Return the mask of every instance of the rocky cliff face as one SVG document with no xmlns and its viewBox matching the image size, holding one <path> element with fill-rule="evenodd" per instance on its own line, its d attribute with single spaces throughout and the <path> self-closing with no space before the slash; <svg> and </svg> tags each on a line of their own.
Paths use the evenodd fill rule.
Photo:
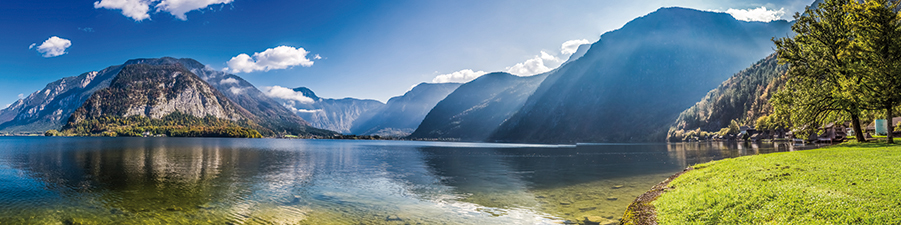
<svg viewBox="0 0 901 225">
<path fill-rule="evenodd" d="M 185 58 L 179 59 L 168 57 L 156 59 L 138 59 L 130 60 L 125 64 L 144 64 L 157 65 L 178 64 L 182 65 L 190 71 L 209 83 L 212 86 L 238 105 L 250 112 L 252 118 L 262 126 L 271 128 L 274 132 L 283 132 L 297 134 L 311 133 L 319 135 L 330 135 L 331 132 L 310 127 L 310 124 L 274 100 L 267 96 L 253 85 L 236 75 L 214 70 L 192 59 Z"/>
<path fill-rule="evenodd" d="M 208 114 L 229 119 L 246 118 L 271 131 L 263 135 L 287 134 L 312 135 L 332 135 L 334 132 L 314 128 L 301 118 L 274 100 L 266 96 L 251 84 L 235 75 L 213 70 L 192 59 L 162 58 L 140 59 L 129 60 L 122 65 L 110 67 L 101 71 L 86 73 L 76 77 L 65 78 L 47 85 L 45 89 L 34 93 L 28 97 L 17 102 L 6 109 L 0 111 L 0 133 L 15 133 L 22 132 L 41 133 L 50 129 L 60 129 L 67 121 L 74 111 L 83 105 L 96 91 L 109 87 L 112 80 L 118 76 L 122 68 L 131 65 L 176 66 L 181 74 L 187 72 L 199 77 L 210 87 L 219 92 L 221 96 L 214 96 L 217 101 L 226 99 L 232 102 L 238 111 L 244 111 L 240 117 L 234 117 L 234 112 L 218 111 L 206 101 L 215 99 L 189 95 L 175 96 L 166 99 L 168 104 L 151 107 L 158 111 L 143 111 L 139 108 L 126 109 L 122 115 L 137 115 L 158 116 L 177 108 L 186 108 L 197 109 L 196 114 Z M 201 90 L 188 90 L 197 94 L 206 92 Z M 155 104 L 156 99 L 147 99 Z M 200 99 L 201 103 L 193 102 Z"/>
<path fill-rule="evenodd" d="M 111 81 L 109 87 L 97 91 L 78 109 L 71 116 L 69 123 L 78 123 L 86 119 L 98 118 L 105 115 L 122 117 L 141 116 L 156 119 L 162 118 L 177 111 L 200 118 L 211 116 L 216 118 L 234 121 L 249 119 L 250 113 L 230 101 L 217 90 L 213 88 L 186 68 L 180 65 L 164 65 L 128 64 L 123 67 L 116 78 Z"/>
<path fill-rule="evenodd" d="M 482 76 L 472 81 L 462 85 L 436 105 L 428 114 L 410 138 L 445 139 L 468 141 L 484 141 L 506 120 L 519 110 L 528 98 L 548 75 L 544 74 L 527 77 L 520 77 L 505 73 L 490 73 Z"/>
<path fill-rule="evenodd" d="M 789 33 L 790 24 L 786 21 L 775 21 L 767 23 L 738 21 L 728 14 L 680 8 L 664 8 L 627 23 L 620 29 L 606 33 L 588 49 L 584 56 L 562 66 L 550 74 L 516 114 L 502 124 L 489 140 L 505 142 L 549 143 L 605 142 L 664 142 L 668 128 L 679 114 L 731 75 L 772 52 L 771 38 Z"/>
<path fill-rule="evenodd" d="M 0 111 L 0 133 L 42 133 L 47 130 L 58 129 L 63 126 L 73 112 L 78 108 L 96 91 L 108 87 L 111 81 L 119 72 L 122 66 L 112 66 L 102 70 L 85 73 L 78 76 L 68 77 L 47 84 L 45 88 L 17 101 L 7 108 Z"/>
<path fill-rule="evenodd" d="M 308 98 L 313 101 L 301 101 L 294 99 L 273 98 L 280 102 L 286 107 L 308 122 L 314 127 L 349 134 L 353 123 L 364 113 L 382 108 L 385 104 L 375 100 L 365 100 L 352 98 L 334 99 L 318 97 L 312 90 L 304 87 L 303 86 L 292 90 Z"/>
<path fill-rule="evenodd" d="M 350 130 L 352 134 L 363 135 L 372 135 L 402 137 L 409 135 L 416 129 L 431 109 L 439 102 L 461 85 L 458 83 L 443 83 L 439 84 L 421 83 L 403 95 L 391 98 L 384 107 L 377 110 L 371 110 L 359 117 L 353 124 Z"/>
</svg>

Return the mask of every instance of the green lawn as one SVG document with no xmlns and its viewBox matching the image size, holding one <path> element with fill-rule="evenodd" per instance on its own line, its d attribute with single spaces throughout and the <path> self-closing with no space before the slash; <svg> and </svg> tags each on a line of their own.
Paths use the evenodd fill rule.
<svg viewBox="0 0 901 225">
<path fill-rule="evenodd" d="M 889 145 L 881 143 L 847 143 L 822 149 L 741 157 L 696 165 L 694 170 L 684 174 L 669 184 L 673 189 L 663 194 L 653 202 L 657 212 L 657 219 L 660 224 L 873 224 L 901 224 L 901 145 Z"/>
</svg>

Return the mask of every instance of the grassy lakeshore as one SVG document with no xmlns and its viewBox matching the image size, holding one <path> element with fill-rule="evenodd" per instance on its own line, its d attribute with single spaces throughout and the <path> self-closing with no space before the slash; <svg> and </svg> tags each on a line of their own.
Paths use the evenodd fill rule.
<svg viewBox="0 0 901 225">
<path fill-rule="evenodd" d="M 853 142 L 814 150 L 778 153 L 733 158 L 693 166 L 694 170 L 683 174 L 668 184 L 667 191 L 659 196 L 653 203 L 657 213 L 657 221 L 661 224 L 713 224 L 717 223 L 742 224 L 901 224 L 901 145 L 890 145 L 883 143 L 857 143 Z"/>
</svg>

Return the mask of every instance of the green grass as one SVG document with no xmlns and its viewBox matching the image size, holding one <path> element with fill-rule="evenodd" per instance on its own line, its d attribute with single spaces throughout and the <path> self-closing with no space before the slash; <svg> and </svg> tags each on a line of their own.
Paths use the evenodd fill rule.
<svg viewBox="0 0 901 225">
<path fill-rule="evenodd" d="M 657 218 L 660 224 L 879 224 L 901 224 L 901 145 L 890 145 L 878 142 L 865 143 L 848 143 L 816 150 L 767 154 L 735 158 L 695 165 L 695 170 L 682 175 L 669 184 L 675 188 L 663 194 L 653 203 L 658 213 Z"/>
</svg>

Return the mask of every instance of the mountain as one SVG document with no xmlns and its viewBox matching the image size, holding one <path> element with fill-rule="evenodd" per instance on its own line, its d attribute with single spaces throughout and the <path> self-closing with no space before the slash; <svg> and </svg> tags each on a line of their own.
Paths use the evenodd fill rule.
<svg viewBox="0 0 901 225">
<path fill-rule="evenodd" d="M 563 62 L 565 63 L 568 63 L 580 58 L 585 55 L 585 54 L 591 46 L 591 44 L 582 44 L 584 45 L 580 45 L 575 52 L 571 55 L 570 56 L 567 61 Z"/>
<path fill-rule="evenodd" d="M 314 127 L 338 132 L 348 134 L 354 122 L 363 114 L 369 111 L 380 109 L 385 104 L 375 100 L 364 100 L 352 98 L 334 99 L 318 97 L 312 90 L 304 87 L 299 87 L 292 90 L 296 93 L 310 99 L 299 100 L 296 98 L 279 98 L 276 96 L 269 96 L 275 99 L 309 123 Z"/>
<path fill-rule="evenodd" d="M 170 65 L 177 64 L 183 65 L 183 66 L 207 82 L 213 87 L 218 90 L 230 100 L 250 112 L 250 119 L 257 122 L 260 126 L 266 127 L 276 133 L 263 135 L 271 136 L 277 133 L 296 134 L 331 135 L 333 132 L 315 128 L 310 126 L 310 124 L 276 101 L 266 95 L 247 81 L 236 75 L 214 70 L 193 59 L 185 58 L 178 59 L 169 57 L 162 58 L 142 59 L 137 59 L 129 60 L 126 64 Z"/>
<path fill-rule="evenodd" d="M 728 126 L 733 119 L 743 124 L 755 121 L 758 117 L 772 113 L 772 107 L 769 103 L 770 98 L 780 89 L 784 86 L 785 82 L 783 75 L 787 72 L 787 65 L 779 65 L 775 53 L 759 61 L 748 68 L 737 73 L 714 89 L 710 91 L 698 102 L 680 114 L 670 129 L 667 137 L 672 140 L 682 140 L 678 138 L 674 139 L 674 135 L 699 128 L 704 131 L 716 131 Z"/>
<path fill-rule="evenodd" d="M 499 72 L 487 74 L 462 85 L 442 100 L 429 112 L 410 138 L 437 139 L 453 139 L 465 141 L 483 141 L 487 138 L 506 120 L 519 110 L 528 98 L 548 75 L 544 74 L 526 77 L 520 77 L 507 73 Z"/>
<path fill-rule="evenodd" d="M 19 133 L 41 133 L 45 131 L 62 127 L 72 113 L 86 101 L 95 91 L 108 87 L 110 82 L 119 72 L 122 66 L 112 66 L 102 70 L 85 73 L 78 76 L 68 77 L 47 84 L 45 88 L 17 101 L 5 109 L 0 110 L 0 133 L 14 134 Z"/>
<path fill-rule="evenodd" d="M 370 110 L 359 117 L 353 124 L 350 130 L 352 134 L 363 135 L 373 135 L 399 137 L 407 136 L 415 130 L 434 106 L 461 85 L 460 83 L 439 83 L 435 84 L 427 83 L 421 83 L 403 95 L 391 98 L 384 107 L 376 110 Z"/>
<path fill-rule="evenodd" d="M 266 129 L 253 124 L 251 113 L 232 102 L 221 93 L 180 64 L 159 65 L 143 64 L 125 64 L 108 86 L 93 93 L 84 104 L 74 112 L 62 130 L 63 133 L 81 135 L 97 134 L 103 132 L 129 133 L 134 136 L 144 131 L 134 131 L 135 125 L 143 129 L 153 126 L 167 126 L 166 131 L 170 134 L 173 127 L 191 125 L 180 123 L 169 116 L 174 114 L 179 117 L 196 120 L 202 118 L 213 121 L 223 127 L 232 127 L 242 131 L 247 131 L 238 127 L 253 129 Z M 157 120 L 155 124 L 132 124 L 131 121 Z M 204 124 L 199 130 L 204 130 L 211 124 Z M 257 132 L 254 136 L 260 136 Z M 124 120 L 129 122 L 119 122 Z"/>
<path fill-rule="evenodd" d="M 152 59 L 135 59 L 126 61 L 123 65 L 112 66 L 100 71 L 89 72 L 78 76 L 64 78 L 49 84 L 42 90 L 34 93 L 23 99 L 0 111 L 0 133 L 42 133 L 47 130 L 54 129 L 60 129 L 68 120 L 75 110 L 82 106 L 95 92 L 109 87 L 112 80 L 119 76 L 122 68 L 131 65 L 144 65 L 159 66 L 163 65 L 176 66 L 202 78 L 207 84 L 215 89 L 242 110 L 248 112 L 244 117 L 263 128 L 264 135 L 271 136 L 282 133 L 287 134 L 331 136 L 334 132 L 309 127 L 307 122 L 265 95 L 248 82 L 235 75 L 213 70 L 192 59 L 177 59 L 169 57 Z"/>
<path fill-rule="evenodd" d="M 784 20 L 769 22 L 745 22 L 736 20 L 729 14 L 681 8 L 663 8 L 629 22 L 620 29 L 606 33 L 588 49 L 584 56 L 560 67 L 546 78 L 518 112 L 502 124 L 488 140 L 502 142 L 552 143 L 605 142 L 644 142 L 665 140 L 667 129 L 682 111 L 693 104 L 730 75 L 772 52 L 771 37 L 789 34 L 790 23 Z"/>
</svg>

